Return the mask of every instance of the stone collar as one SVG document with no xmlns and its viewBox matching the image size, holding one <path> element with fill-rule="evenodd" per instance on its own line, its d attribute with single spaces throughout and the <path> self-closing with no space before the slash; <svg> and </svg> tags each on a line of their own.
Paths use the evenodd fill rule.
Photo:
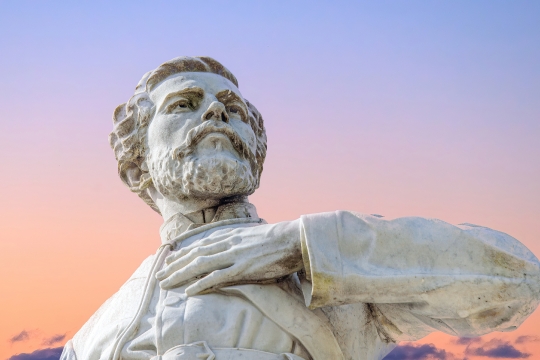
<svg viewBox="0 0 540 360">
<path fill-rule="evenodd" d="M 259 219 L 255 206 L 248 202 L 232 202 L 200 210 L 187 214 L 178 213 L 166 220 L 160 228 L 160 234 L 162 243 L 168 242 L 188 230 L 210 223 L 214 223 L 219 221 L 240 218 L 250 218 Z"/>
</svg>

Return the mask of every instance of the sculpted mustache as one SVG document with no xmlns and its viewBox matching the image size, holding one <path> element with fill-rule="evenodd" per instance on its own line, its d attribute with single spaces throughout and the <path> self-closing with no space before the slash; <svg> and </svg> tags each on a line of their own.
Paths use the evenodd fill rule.
<svg viewBox="0 0 540 360">
<path fill-rule="evenodd" d="M 235 150 L 239 153 L 241 157 L 250 161 L 250 162 L 254 162 L 254 156 L 251 150 L 244 140 L 240 137 L 234 129 L 227 124 L 222 122 L 219 123 L 211 121 L 207 121 L 202 124 L 192 129 L 188 132 L 186 141 L 173 151 L 173 155 L 176 159 L 180 159 L 194 152 L 195 150 L 195 146 L 207 135 L 211 133 L 221 133 L 228 137 L 232 144 Z"/>
</svg>

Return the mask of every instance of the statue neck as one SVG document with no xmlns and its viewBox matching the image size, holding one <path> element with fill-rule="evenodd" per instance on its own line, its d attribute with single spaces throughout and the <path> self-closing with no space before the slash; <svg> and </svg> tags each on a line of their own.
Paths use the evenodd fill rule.
<svg viewBox="0 0 540 360">
<path fill-rule="evenodd" d="M 158 207 L 165 223 L 176 214 L 184 214 L 184 215 L 210 208 L 212 208 L 226 204 L 233 203 L 248 203 L 247 196 L 237 196 L 227 197 L 220 199 L 207 199 L 187 198 L 180 201 L 168 198 L 165 197 L 152 187 L 153 188 L 149 191 L 154 202 Z"/>
<path fill-rule="evenodd" d="M 224 220 L 246 218 L 259 219 L 255 206 L 249 203 L 246 197 L 233 197 L 235 198 L 222 199 L 218 205 L 209 207 L 186 213 L 179 212 L 169 217 L 160 228 L 160 233 L 162 242 L 167 242 L 184 232 L 191 229 L 205 224 L 217 222 Z"/>
<path fill-rule="evenodd" d="M 208 208 L 214 207 L 219 205 L 220 201 L 213 199 L 187 199 L 180 202 L 165 198 L 161 196 L 161 198 L 158 198 L 154 201 L 160 210 L 164 221 L 168 221 L 169 219 L 177 214 L 187 214 L 199 211 Z"/>
</svg>

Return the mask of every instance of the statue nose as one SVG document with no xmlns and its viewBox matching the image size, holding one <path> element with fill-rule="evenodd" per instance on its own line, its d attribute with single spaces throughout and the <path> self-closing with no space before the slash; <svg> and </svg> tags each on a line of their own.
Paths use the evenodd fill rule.
<svg viewBox="0 0 540 360">
<path fill-rule="evenodd" d="M 229 117 L 226 111 L 226 109 L 223 103 L 217 101 L 213 101 L 208 108 L 202 116 L 203 121 L 211 120 L 218 121 L 222 121 L 228 123 L 229 121 Z"/>
</svg>

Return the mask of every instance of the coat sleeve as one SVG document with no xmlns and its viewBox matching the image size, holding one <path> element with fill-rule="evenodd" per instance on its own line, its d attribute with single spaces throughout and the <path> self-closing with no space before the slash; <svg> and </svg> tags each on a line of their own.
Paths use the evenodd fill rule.
<svg viewBox="0 0 540 360">
<path fill-rule="evenodd" d="M 372 216 L 343 211 L 302 216 L 301 221 L 301 238 L 306 280 L 304 288 L 306 303 L 311 309 L 353 303 L 365 303 L 376 321 L 379 334 L 388 341 L 416 340 L 435 330 L 458 336 L 477 336 L 493 331 L 511 331 L 523 322 L 537 307 L 540 297 L 540 265 L 537 258 L 522 244 L 507 234 L 474 225 L 454 226 L 439 220 L 414 217 L 385 220 Z"/>
</svg>

